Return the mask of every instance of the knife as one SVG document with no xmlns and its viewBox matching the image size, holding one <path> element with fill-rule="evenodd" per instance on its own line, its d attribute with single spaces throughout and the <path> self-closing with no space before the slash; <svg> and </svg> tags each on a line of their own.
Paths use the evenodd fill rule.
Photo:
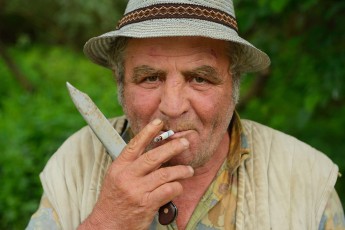
<svg viewBox="0 0 345 230">
<path fill-rule="evenodd" d="M 98 138 L 102 143 L 105 147 L 109 154 L 113 160 L 118 157 L 121 152 L 126 145 L 125 141 L 122 138 L 119 134 L 113 127 L 103 114 L 97 107 L 93 102 L 88 95 L 80 91 L 73 86 L 67 82 L 66 84 L 69 91 L 71 97 L 75 105 L 79 111 L 91 128 Z"/>
<path fill-rule="evenodd" d="M 67 81 L 66 84 L 73 102 L 80 113 L 98 138 L 105 147 L 112 160 L 116 159 L 127 144 L 125 142 L 119 134 L 113 127 L 107 119 L 94 103 L 88 95 L 80 91 L 73 86 Z M 167 225 L 173 222 L 176 218 L 178 213 L 178 209 L 172 201 L 171 201 L 161 207 L 158 212 L 160 217 L 158 219 L 161 225 Z"/>
</svg>

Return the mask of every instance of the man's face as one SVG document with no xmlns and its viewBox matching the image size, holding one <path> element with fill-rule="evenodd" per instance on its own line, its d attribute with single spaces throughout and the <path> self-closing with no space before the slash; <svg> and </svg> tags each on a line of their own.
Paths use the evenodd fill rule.
<svg viewBox="0 0 345 230">
<path fill-rule="evenodd" d="M 128 43 L 125 54 L 125 70 L 123 98 L 124 111 L 128 118 L 133 132 L 137 134 L 143 127 L 155 118 L 163 119 L 165 126 L 162 132 L 171 129 L 176 133 L 171 138 L 185 137 L 190 143 L 189 149 L 169 161 L 169 165 L 184 164 L 189 164 L 196 168 L 205 164 L 224 141 L 227 135 L 227 129 L 234 110 L 234 104 L 232 98 L 232 80 L 228 71 L 229 65 L 229 59 L 226 54 L 228 50 L 226 42 L 198 37 L 173 37 L 167 38 L 132 39 Z M 156 147 L 152 144 L 151 148 Z"/>
</svg>

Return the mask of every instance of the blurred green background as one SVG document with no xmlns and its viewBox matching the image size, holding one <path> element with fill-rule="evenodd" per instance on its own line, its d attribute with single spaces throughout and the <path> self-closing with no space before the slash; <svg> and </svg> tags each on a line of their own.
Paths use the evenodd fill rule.
<svg viewBox="0 0 345 230">
<path fill-rule="evenodd" d="M 38 176 L 48 159 L 67 137 L 83 126 L 85 122 L 75 108 L 68 95 L 65 85 L 66 80 L 88 93 L 108 118 L 122 113 L 116 99 L 116 88 L 110 71 L 93 64 L 84 57 L 82 51 L 83 45 L 88 38 L 112 30 L 121 16 L 126 2 L 122 0 L 105 0 L 101 1 L 81 0 L 40 0 L 34 1 L 2 0 L 0 4 L 0 177 L 1 184 L 0 195 L 0 229 L 23 229 L 37 206 L 42 192 Z M 345 171 L 345 141 L 344 137 L 345 119 L 345 67 L 345 16 L 345 1 L 333 0 L 324 1 L 318 0 L 235 0 L 236 12 L 241 35 L 269 54 L 273 63 L 269 69 L 259 73 L 244 76 L 241 101 L 238 107 L 241 116 L 260 122 L 295 136 L 325 153 L 339 165 L 341 173 Z M 345 183 L 343 177 L 338 179 L 336 187 L 344 206 L 345 196 Z"/>
</svg>

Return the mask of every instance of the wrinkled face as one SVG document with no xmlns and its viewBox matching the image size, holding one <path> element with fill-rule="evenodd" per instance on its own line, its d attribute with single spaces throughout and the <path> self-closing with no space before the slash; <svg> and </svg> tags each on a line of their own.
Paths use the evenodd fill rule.
<svg viewBox="0 0 345 230">
<path fill-rule="evenodd" d="M 138 133 L 143 127 L 155 118 L 163 119 L 165 125 L 163 131 L 171 129 L 176 133 L 172 138 L 184 137 L 188 139 L 190 143 L 189 149 L 167 162 L 172 165 L 181 164 L 189 164 L 196 168 L 205 164 L 218 148 L 227 135 L 227 129 L 235 107 L 232 97 L 232 80 L 228 71 L 229 67 L 229 59 L 227 55 L 227 43 L 222 41 L 197 37 L 174 37 L 167 38 L 131 39 L 128 44 L 125 54 L 125 70 L 123 98 L 124 111 L 128 118 L 134 133 Z"/>
</svg>

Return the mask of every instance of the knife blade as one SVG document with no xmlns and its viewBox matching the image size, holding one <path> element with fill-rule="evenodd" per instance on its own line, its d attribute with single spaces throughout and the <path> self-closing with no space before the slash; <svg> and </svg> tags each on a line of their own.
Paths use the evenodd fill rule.
<svg viewBox="0 0 345 230">
<path fill-rule="evenodd" d="M 88 95 L 80 91 L 73 86 L 67 81 L 66 84 L 73 102 L 80 113 L 96 135 L 105 147 L 109 154 L 113 160 L 118 157 L 121 152 L 126 145 L 125 141 L 122 138 L 119 134 L 113 127 L 103 114 L 98 108 Z"/>
<path fill-rule="evenodd" d="M 66 84 L 73 102 L 80 113 L 96 135 L 101 142 L 105 147 L 107 151 L 113 160 L 118 157 L 121 152 L 126 145 L 125 141 L 122 138 L 119 134 L 113 127 L 103 114 L 98 108 L 88 95 L 80 91 L 73 86 L 67 81 Z M 176 218 L 178 214 L 178 210 L 174 203 L 171 201 L 161 207 L 158 212 L 159 216 L 158 221 L 163 225 L 167 225 L 173 222 Z"/>
</svg>

